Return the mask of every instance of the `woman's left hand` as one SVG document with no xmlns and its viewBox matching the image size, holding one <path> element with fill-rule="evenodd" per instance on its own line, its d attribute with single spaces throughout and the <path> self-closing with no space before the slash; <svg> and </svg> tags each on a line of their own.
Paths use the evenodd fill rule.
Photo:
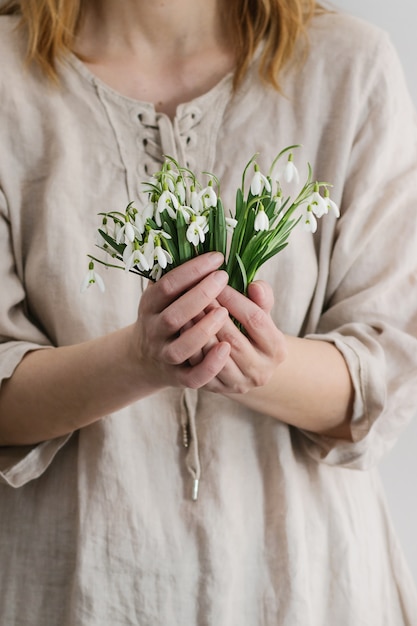
<svg viewBox="0 0 417 626">
<path fill-rule="evenodd" d="M 230 317 L 217 334 L 218 341 L 227 342 L 231 347 L 231 353 L 226 364 L 216 377 L 203 388 L 216 393 L 231 394 L 243 394 L 254 388 L 265 385 L 270 379 L 277 367 L 285 360 L 287 353 L 286 339 L 282 332 L 276 327 L 270 315 L 274 300 L 271 287 L 263 281 L 257 281 L 249 285 L 247 297 L 227 285 L 217 299 L 219 305 L 228 309 L 230 316 L 236 319 L 245 329 L 246 334 L 240 331 Z M 202 355 L 195 355 L 191 362 L 197 362 Z M 204 351 L 212 347 L 206 346 Z"/>
<path fill-rule="evenodd" d="M 230 317 L 200 353 L 192 356 L 191 364 L 198 363 L 217 341 L 230 343 L 231 350 L 223 368 L 202 389 L 230 396 L 243 405 L 297 427 L 328 436 L 352 441 L 350 427 L 354 393 L 349 371 L 345 360 L 337 348 L 329 342 L 286 336 L 276 327 L 270 315 L 274 299 L 271 287 L 261 280 L 249 285 L 247 298 L 227 285 L 212 306 L 222 306 L 244 327 L 245 333 L 241 332 Z"/>
</svg>

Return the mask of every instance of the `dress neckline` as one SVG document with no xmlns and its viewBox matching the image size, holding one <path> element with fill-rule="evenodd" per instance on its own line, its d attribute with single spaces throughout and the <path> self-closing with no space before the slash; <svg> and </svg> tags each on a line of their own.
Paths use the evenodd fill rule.
<svg viewBox="0 0 417 626">
<path fill-rule="evenodd" d="M 138 107 L 143 110 L 147 110 L 157 116 L 162 116 L 167 114 L 157 111 L 153 102 L 140 100 L 123 94 L 112 87 L 107 83 L 93 73 L 81 59 L 71 52 L 66 59 L 72 67 L 86 80 L 96 88 L 99 88 L 101 92 L 106 94 L 111 99 Z M 220 94 L 224 93 L 225 89 L 232 94 L 233 70 L 223 76 L 216 84 L 207 91 L 200 95 L 188 101 L 184 101 L 177 106 L 176 116 L 183 114 L 185 109 L 196 105 L 201 109 L 205 110 L 210 107 Z"/>
</svg>

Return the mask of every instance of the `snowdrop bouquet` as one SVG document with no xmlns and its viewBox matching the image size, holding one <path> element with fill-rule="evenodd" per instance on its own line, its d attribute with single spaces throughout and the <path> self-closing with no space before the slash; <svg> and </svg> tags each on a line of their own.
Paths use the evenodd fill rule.
<svg viewBox="0 0 417 626">
<path fill-rule="evenodd" d="M 190 169 L 182 166 L 171 157 L 166 157 L 161 169 L 143 187 L 148 199 L 143 208 L 136 208 L 132 201 L 124 212 L 114 211 L 100 214 L 102 221 L 97 233 L 97 246 L 106 253 L 108 260 L 101 260 L 89 254 L 89 269 L 82 285 L 82 292 L 95 283 L 104 291 L 104 282 L 93 266 L 95 262 L 135 273 L 154 281 L 159 280 L 166 272 L 200 254 L 214 250 L 222 252 L 225 258 L 223 268 L 229 273 L 229 285 L 244 293 L 260 267 L 269 259 L 286 247 L 291 232 L 300 222 L 305 229 L 314 233 L 317 228 L 317 219 L 331 211 L 338 217 L 338 206 L 330 199 L 328 183 L 312 181 L 312 167 L 308 164 L 308 178 L 295 198 L 284 197 L 282 183 L 299 183 L 299 173 L 294 163 L 293 151 L 300 146 L 289 146 L 280 152 L 273 161 L 267 175 L 261 172 L 254 155 L 243 171 L 241 187 L 236 192 L 235 212 L 225 211 L 220 195 L 220 183 L 214 174 L 205 172 L 206 180 L 203 184 Z"/>
</svg>

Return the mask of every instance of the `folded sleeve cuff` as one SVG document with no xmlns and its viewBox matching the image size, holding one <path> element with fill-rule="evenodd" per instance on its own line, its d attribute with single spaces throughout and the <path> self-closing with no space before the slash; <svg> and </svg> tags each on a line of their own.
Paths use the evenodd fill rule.
<svg viewBox="0 0 417 626">
<path fill-rule="evenodd" d="M 0 482 L 15 488 L 20 487 L 30 481 L 39 477 L 48 467 L 57 453 L 67 441 L 71 435 L 67 435 L 62 437 L 31 446 L 22 446 L 0 447 Z M 11 377 L 16 368 L 27 353 L 39 349 L 52 348 L 48 346 L 43 346 L 29 342 L 12 341 L 0 346 L 1 363 L 0 372 L 0 386 L 3 380 Z"/>
<path fill-rule="evenodd" d="M 339 336 L 336 332 L 331 334 L 315 335 L 308 336 L 309 339 L 325 341 L 333 343 L 343 356 L 348 367 L 354 391 L 354 399 L 352 417 L 350 425 L 352 441 L 348 441 L 327 436 L 300 429 L 302 445 L 311 458 L 329 465 L 340 466 L 356 469 L 368 469 L 376 464 L 385 451 L 385 446 L 382 440 L 374 437 L 372 426 L 384 410 L 386 391 L 384 383 L 384 376 L 379 376 L 377 372 L 382 366 L 380 355 L 370 353 L 358 339 L 354 337 Z"/>
<path fill-rule="evenodd" d="M 32 446 L 0 447 L 0 483 L 4 483 L 14 488 L 18 488 L 39 477 L 49 466 L 58 452 L 70 438 L 71 434 L 70 434 Z"/>
</svg>

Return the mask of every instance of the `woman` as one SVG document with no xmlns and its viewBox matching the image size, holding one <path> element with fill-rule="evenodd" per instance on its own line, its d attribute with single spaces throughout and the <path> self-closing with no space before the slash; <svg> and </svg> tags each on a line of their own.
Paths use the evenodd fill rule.
<svg viewBox="0 0 417 626">
<path fill-rule="evenodd" d="M 1 374 L 0 403 L 2 563 L 0 615 L 4 624 L 92 625 L 115 624 L 311 625 L 412 624 L 417 614 L 416 594 L 387 518 L 379 481 L 373 467 L 414 412 L 417 334 L 412 286 L 416 277 L 416 220 L 409 217 L 416 198 L 417 136 L 413 110 L 396 57 L 385 35 L 365 24 L 321 10 L 311 2 L 222 3 L 181 0 L 167 4 L 143 1 L 32 2 L 7 2 L 1 20 L 1 255 Z M 77 294 L 98 211 L 123 208 L 132 198 L 141 201 L 142 182 L 158 169 L 164 154 L 171 154 L 196 171 L 213 171 L 221 179 L 225 204 L 231 207 L 244 165 L 256 151 L 267 165 L 281 147 L 300 142 L 317 179 L 332 181 L 342 217 L 328 218 L 314 237 L 297 230 L 287 250 L 268 262 L 246 297 L 230 289 L 218 253 L 196 258 L 152 285 L 117 272 L 106 275 L 107 291 Z M 228 316 L 238 318 L 249 334 L 240 333 Z"/>
</svg>

